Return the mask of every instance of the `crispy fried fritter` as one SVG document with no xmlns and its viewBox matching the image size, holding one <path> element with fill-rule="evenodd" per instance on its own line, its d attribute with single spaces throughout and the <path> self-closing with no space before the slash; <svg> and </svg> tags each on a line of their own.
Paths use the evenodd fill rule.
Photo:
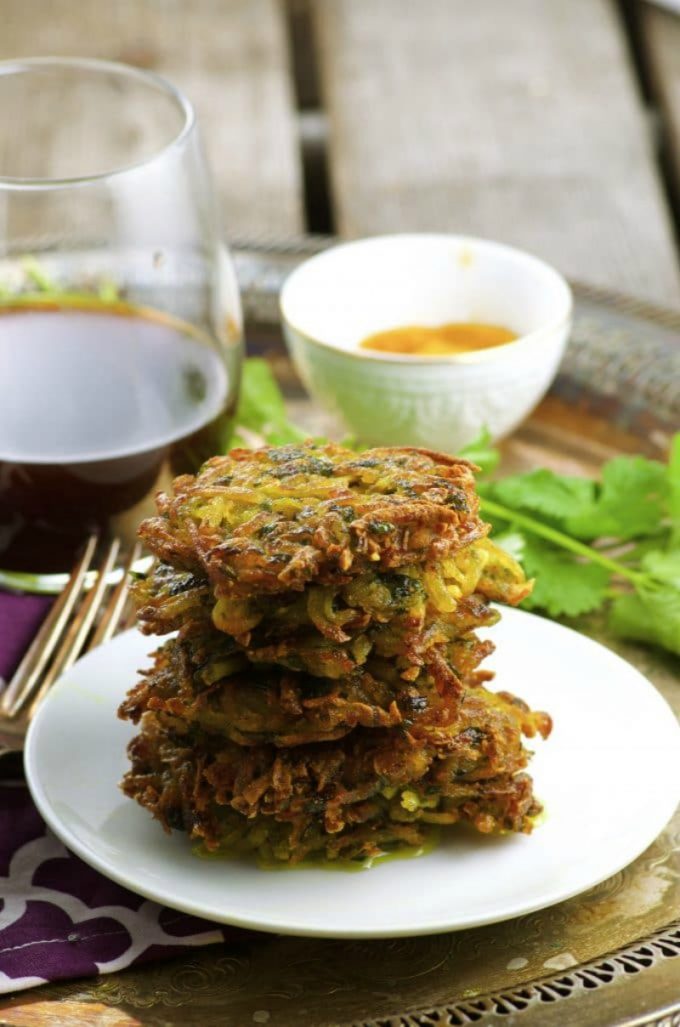
<svg viewBox="0 0 680 1027">
<path fill-rule="evenodd" d="M 376 672 L 382 680 L 401 687 L 404 681 L 414 681 L 424 668 L 433 677 L 441 694 L 448 689 L 460 690 L 462 684 L 494 648 L 491 642 L 478 640 L 473 629 L 494 624 L 500 615 L 480 597 L 473 594 L 460 600 L 453 613 L 427 617 L 423 606 L 397 615 L 385 622 L 370 617 L 364 630 L 343 642 L 334 640 L 319 632 L 307 617 L 293 618 L 288 607 L 279 621 L 274 617 L 262 622 L 250 632 L 235 638 L 215 629 L 204 611 L 193 610 L 197 618 L 185 620 L 180 630 L 181 639 L 192 648 L 196 665 L 202 668 L 200 676 L 210 682 L 244 668 L 247 662 L 254 667 L 277 665 L 289 670 L 335 680 L 343 679 L 378 660 L 380 667 Z"/>
<path fill-rule="evenodd" d="M 406 565 L 398 571 L 382 572 L 373 568 L 340 585 L 330 586 L 309 585 L 302 594 L 298 592 L 214 600 L 212 587 L 204 576 L 177 569 L 165 563 L 157 563 L 147 578 L 135 583 L 133 589 L 141 627 L 147 633 L 163 634 L 178 629 L 189 620 L 212 618 L 216 627 L 240 640 L 248 637 L 259 626 L 261 637 L 287 637 L 300 627 L 313 626 L 324 636 L 337 642 L 345 642 L 374 622 L 384 623 L 398 616 L 406 616 L 422 624 L 427 617 L 455 614 L 460 601 L 473 593 L 488 600 L 515 605 L 531 592 L 531 583 L 527 582 L 520 566 L 506 553 L 485 537 L 473 543 L 446 560 L 430 566 Z"/>
<path fill-rule="evenodd" d="M 253 666 L 213 629 L 183 633 L 167 642 L 156 652 L 154 664 L 120 706 L 119 715 L 137 723 L 148 709 L 246 746 L 268 743 L 282 747 L 339 739 L 358 726 L 370 728 L 410 727 L 416 719 L 428 718 L 427 723 L 448 724 L 462 682 L 476 684 L 474 672 L 492 645 L 469 637 L 451 644 L 449 659 L 443 659 L 446 673 L 421 671 L 415 679 L 404 679 L 393 661 L 374 657 L 341 678 L 317 677 L 272 665 Z"/>
<path fill-rule="evenodd" d="M 471 466 L 467 461 L 419 449 L 375 449 L 359 455 L 338 445 L 307 442 L 298 446 L 234 451 L 206 462 L 199 475 L 176 478 L 172 496 L 163 494 L 157 499 L 160 516 L 143 522 L 139 533 L 149 549 L 165 562 L 185 570 L 206 575 L 219 597 L 243 597 L 301 590 L 310 582 L 324 585 L 341 584 L 367 569 L 393 570 L 410 564 L 443 559 L 486 535 L 488 528 L 480 519 Z"/>
<path fill-rule="evenodd" d="M 366 730 L 359 728 L 341 742 L 299 746 L 282 750 L 266 745 L 245 749 L 194 729 L 179 730 L 151 712 L 145 715 L 142 733 L 129 744 L 132 767 L 123 781 L 123 791 L 149 809 L 167 829 L 180 826 L 211 848 L 219 847 L 225 837 L 224 814 L 234 827 L 233 813 L 242 815 L 241 827 L 244 837 L 256 824 L 264 828 L 262 845 L 270 844 L 267 820 L 289 825 L 289 851 L 276 857 L 297 860 L 312 851 L 341 850 L 340 835 L 352 832 L 356 824 L 374 821 L 380 827 L 416 823 L 439 824 L 468 819 L 480 830 L 531 830 L 531 818 L 540 808 L 532 798 L 529 779 L 521 773 L 529 758 L 521 743 L 521 732 L 548 734 L 551 722 L 545 714 L 532 713 L 523 705 L 478 689 L 468 695 L 444 727 L 418 719 L 408 730 Z M 349 857 L 370 854 L 376 850 L 362 846 L 342 853 Z M 315 840 L 310 850 L 310 829 Z M 300 843 L 307 832 L 307 847 Z"/>
<path fill-rule="evenodd" d="M 492 675 L 479 665 L 494 646 L 475 632 L 499 618 L 490 601 L 516 604 L 532 590 L 518 565 L 486 538 L 488 527 L 479 518 L 471 464 L 454 458 L 419 449 L 374 449 L 359 455 L 335 445 L 309 444 L 235 452 L 209 461 L 197 476 L 176 479 L 172 494 L 158 497 L 159 516 L 144 523 L 140 535 L 158 560 L 150 576 L 133 588 L 146 633 L 179 632 L 156 652 L 154 665 L 121 705 L 120 715 L 142 726 L 128 748 L 132 765 L 121 786 L 167 828 L 180 828 L 210 849 L 255 852 L 261 859 L 296 862 L 309 856 L 364 858 L 392 845 L 420 845 L 432 826 L 468 821 L 479 831 L 530 831 L 539 806 L 533 798 L 522 735 L 549 734 L 551 720 L 508 693 L 491 693 L 483 685 Z"/>
<path fill-rule="evenodd" d="M 396 572 L 367 571 L 341 586 L 309 585 L 303 593 L 287 593 L 247 599 L 219 599 L 211 614 L 211 589 L 207 583 L 189 572 L 178 572 L 163 564 L 134 588 L 144 630 L 162 633 L 188 625 L 206 623 L 210 617 L 220 630 L 232 636 L 249 661 L 255 664 L 274 663 L 322 677 L 337 679 L 364 665 L 370 654 L 392 660 L 406 680 L 416 677 L 424 666 L 441 681 L 442 687 L 461 681 L 457 655 L 470 648 L 470 640 L 464 637 L 474 628 L 493 624 L 499 615 L 486 604 L 486 598 L 521 599 L 530 589 L 517 563 L 484 538 L 437 565 L 426 567 L 410 566 Z M 483 586 L 484 594 L 472 591 Z M 484 655 L 492 650 L 488 643 Z"/>
</svg>

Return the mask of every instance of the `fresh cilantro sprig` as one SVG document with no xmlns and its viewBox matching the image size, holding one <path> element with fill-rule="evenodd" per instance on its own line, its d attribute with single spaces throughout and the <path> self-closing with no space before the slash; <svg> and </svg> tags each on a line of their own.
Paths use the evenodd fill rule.
<svg viewBox="0 0 680 1027">
<path fill-rule="evenodd" d="M 228 448 L 236 446 L 254 447 L 265 444 L 278 445 L 299 442 L 308 437 L 307 433 L 290 422 L 281 391 L 268 363 L 262 358 L 250 358 L 244 361 L 237 409 L 234 420 L 234 427 Z"/>
<path fill-rule="evenodd" d="M 500 464 L 500 451 L 493 446 L 491 434 L 485 427 L 478 437 L 463 450 L 460 454 L 478 466 L 481 472 L 485 476 L 492 474 Z"/>
<path fill-rule="evenodd" d="M 482 468 L 478 484 L 482 514 L 492 525 L 494 539 L 522 564 L 528 576 L 535 579 L 534 591 L 522 604 L 553 617 L 575 617 L 605 608 L 611 629 L 621 636 L 654 644 L 680 655 L 680 434 L 674 438 L 668 465 L 639 456 L 618 456 L 603 465 L 600 480 L 558 474 L 547 469 L 490 479 L 501 458 L 486 432 L 462 453 Z M 279 388 L 265 360 L 245 360 L 241 395 L 231 445 L 281 444 L 306 438 L 305 432 L 290 423 Z"/>
<path fill-rule="evenodd" d="M 610 628 L 618 635 L 655 644 L 680 655 L 680 434 L 674 438 L 668 465 L 639 456 L 619 456 L 604 464 L 600 481 L 563 475 L 544 469 L 479 483 L 483 516 L 493 524 L 495 539 L 521 561 L 527 574 L 536 579 L 533 593 L 523 605 L 544 611 L 552 617 L 578 616 L 606 606 Z"/>
</svg>

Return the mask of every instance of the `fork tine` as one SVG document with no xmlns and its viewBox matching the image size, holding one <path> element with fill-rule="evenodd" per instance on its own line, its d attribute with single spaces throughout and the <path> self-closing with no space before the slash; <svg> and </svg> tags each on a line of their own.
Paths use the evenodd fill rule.
<svg viewBox="0 0 680 1027">
<path fill-rule="evenodd" d="M 73 569 L 67 585 L 55 602 L 32 643 L 10 681 L 0 701 L 0 713 L 12 717 L 17 713 L 34 690 L 61 636 L 83 587 L 84 580 L 96 548 L 98 539 L 96 535 L 91 535 L 80 558 Z"/>
<path fill-rule="evenodd" d="M 124 566 L 121 579 L 111 596 L 88 648 L 89 651 L 112 638 L 123 615 L 131 582 L 130 571 L 139 558 L 142 550 L 141 544 L 137 541 Z"/>
<path fill-rule="evenodd" d="M 80 654 L 101 604 L 102 598 L 107 587 L 107 579 L 114 565 L 120 545 L 120 540 L 116 538 L 111 540 L 97 571 L 95 582 L 71 622 L 64 636 L 59 649 L 51 665 L 43 677 L 29 711 L 29 718 L 33 716 L 42 699 L 58 677 L 71 667 Z"/>
</svg>

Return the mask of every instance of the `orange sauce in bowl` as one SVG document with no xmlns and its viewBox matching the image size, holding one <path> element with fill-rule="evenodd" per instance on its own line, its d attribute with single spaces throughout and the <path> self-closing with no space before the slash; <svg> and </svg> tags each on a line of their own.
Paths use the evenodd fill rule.
<svg viewBox="0 0 680 1027">
<path fill-rule="evenodd" d="M 359 345 L 363 349 L 415 356 L 447 356 L 491 348 L 513 341 L 517 338 L 517 334 L 502 326 L 470 322 L 466 323 L 446 323 L 439 326 L 424 326 L 412 325 L 390 329 L 373 334 L 363 339 Z"/>
</svg>

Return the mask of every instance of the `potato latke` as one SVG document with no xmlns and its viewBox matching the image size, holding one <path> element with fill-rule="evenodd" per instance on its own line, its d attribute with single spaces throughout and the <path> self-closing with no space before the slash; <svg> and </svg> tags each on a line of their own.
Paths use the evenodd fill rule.
<svg viewBox="0 0 680 1027">
<path fill-rule="evenodd" d="M 149 633 L 178 632 L 155 653 L 155 661 L 121 706 L 120 715 L 142 725 L 129 750 L 132 765 L 121 787 L 170 829 L 181 829 L 210 849 L 254 853 L 266 860 L 296 862 L 309 857 L 361 859 L 400 845 L 420 845 L 431 828 L 467 821 L 480 831 L 529 831 L 540 806 L 533 797 L 521 735 L 550 734 L 550 719 L 506 693 L 493 693 L 485 687 L 492 675 L 479 667 L 494 645 L 475 634 L 499 618 L 490 600 L 517 603 L 532 589 L 516 563 L 487 539 L 488 526 L 480 520 L 472 466 L 463 460 L 417 449 L 375 449 L 358 454 L 336 445 L 307 444 L 233 453 L 209 460 L 198 475 L 175 480 L 172 495 L 158 496 L 159 515 L 143 523 L 139 534 L 158 559 L 152 573 L 134 587 L 142 629 Z"/>
</svg>

